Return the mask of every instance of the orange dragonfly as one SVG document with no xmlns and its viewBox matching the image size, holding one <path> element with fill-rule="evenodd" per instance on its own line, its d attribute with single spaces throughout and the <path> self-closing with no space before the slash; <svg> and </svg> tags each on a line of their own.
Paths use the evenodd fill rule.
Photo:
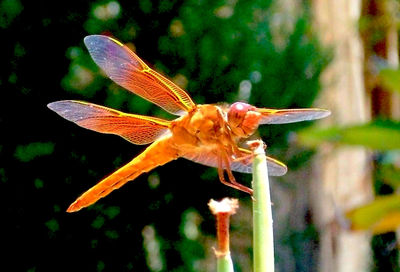
<svg viewBox="0 0 400 272">
<path fill-rule="evenodd" d="M 171 121 L 152 117 L 125 113 L 102 106 L 86 102 L 70 100 L 59 101 L 48 104 L 49 108 L 64 118 L 82 127 L 99 132 L 118 135 L 135 144 L 141 145 L 152 143 L 141 154 L 85 192 L 74 202 L 68 207 L 67 212 L 74 212 L 91 205 L 103 197 L 144 173 L 178 158 L 182 157 L 198 163 L 217 168 L 220 181 L 224 184 L 247 193 L 252 193 L 251 189 L 237 182 L 231 172 L 252 173 L 251 152 L 238 146 L 239 141 L 252 135 L 261 124 L 279 124 L 318 119 L 328 116 L 330 111 L 322 109 L 277 109 L 257 108 L 243 102 L 237 102 L 229 106 L 213 105 L 215 104 L 196 105 L 185 91 L 166 78 L 150 68 L 134 53 L 125 45 L 111 37 L 99 35 L 86 36 L 84 42 L 92 58 L 113 81 L 126 89 L 159 106 L 168 112 L 181 117 Z M 284 175 L 287 170 L 286 165 L 268 156 L 267 161 L 269 174 L 276 176 Z M 225 179 L 225 173 L 229 179 Z"/>
</svg>

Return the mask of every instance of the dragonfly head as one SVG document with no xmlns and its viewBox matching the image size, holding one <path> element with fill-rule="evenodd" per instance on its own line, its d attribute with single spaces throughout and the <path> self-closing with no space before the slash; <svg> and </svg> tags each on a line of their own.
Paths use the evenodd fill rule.
<svg viewBox="0 0 400 272">
<path fill-rule="evenodd" d="M 258 108 L 243 102 L 235 102 L 229 107 L 227 115 L 228 123 L 233 133 L 242 138 L 248 137 L 254 133 L 258 127 L 261 118 L 261 114 L 255 110 Z"/>
</svg>

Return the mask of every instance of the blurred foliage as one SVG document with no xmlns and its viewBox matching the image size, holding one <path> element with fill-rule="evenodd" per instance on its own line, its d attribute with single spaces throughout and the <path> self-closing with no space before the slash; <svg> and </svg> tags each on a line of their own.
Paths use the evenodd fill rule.
<svg viewBox="0 0 400 272">
<path fill-rule="evenodd" d="M 371 271 L 399 271 L 399 263 L 398 238 L 395 233 L 400 225 L 400 198 L 399 194 L 400 174 L 400 123 L 396 120 L 385 119 L 387 120 L 374 120 L 368 123 L 351 126 L 333 126 L 322 128 L 307 128 L 298 132 L 297 137 L 298 141 L 306 146 L 314 148 L 324 143 L 328 143 L 337 146 L 362 146 L 372 151 L 374 160 L 373 164 L 374 170 L 373 183 L 376 199 L 365 205 L 358 207 L 346 212 L 346 216 L 352 230 L 367 230 L 373 233 L 372 247 L 374 254 L 374 267 L 371 267 Z M 363 1 L 363 15 L 359 22 L 359 27 L 364 43 L 366 62 L 366 86 L 375 90 L 367 90 L 372 97 L 373 111 L 379 114 L 385 113 L 390 116 L 387 102 L 391 103 L 390 92 L 400 92 L 400 71 L 389 67 L 393 64 L 393 56 L 390 57 L 390 44 L 397 46 L 396 42 L 390 41 L 389 37 L 392 26 L 397 25 L 398 30 L 398 1 L 386 0 L 384 1 Z M 388 118 L 388 116 L 380 116 L 380 118 Z M 387 59 L 392 58 L 392 64 Z M 369 91 L 376 92 L 371 94 Z"/>
<path fill-rule="evenodd" d="M 400 224 L 400 209 L 398 206 L 398 200 L 400 197 L 396 192 L 400 181 L 400 151 L 398 150 L 387 151 L 376 155 L 374 177 L 374 188 L 377 196 L 375 200 L 368 204 L 357 208 L 348 212 L 360 215 L 355 222 L 351 219 L 352 223 L 362 229 L 370 229 L 377 235 L 390 232 L 395 232 Z"/>
<path fill-rule="evenodd" d="M 68 271 L 78 269 L 92 271 L 204 271 L 214 259 L 206 259 L 214 243 L 214 222 L 205 205 L 211 197 L 216 199 L 228 196 L 243 197 L 244 206 L 250 202 L 248 197 L 217 182 L 217 171 L 181 159 L 157 169 L 77 214 L 66 214 L 65 209 L 77 196 L 143 150 L 116 137 L 90 132 L 61 119 L 45 107 L 48 102 L 65 99 L 80 99 L 130 112 L 169 118 L 173 118 L 157 107 L 124 90 L 105 77 L 92 61 L 83 45 L 83 37 L 89 34 L 109 34 L 126 43 L 151 66 L 163 73 L 185 88 L 197 103 L 212 103 L 245 100 L 259 107 L 310 107 L 319 89 L 319 76 L 330 58 L 320 47 L 310 27 L 308 5 L 303 4 L 298 16 L 290 19 L 295 23 L 288 29 L 279 29 L 278 17 L 271 14 L 276 1 L 254 0 L 249 1 L 175 0 L 103 1 L 54 1 L 0 0 L 0 29 L 2 36 L 7 38 L 1 51 L 3 71 L 0 75 L 0 124 L 2 128 L 0 180 L 0 197 L 6 218 L 4 233 L 10 238 L 3 245 L 11 256 L 20 256 L 23 261 L 11 264 L 15 271 Z M 279 157 L 285 156 L 289 130 L 305 127 L 307 123 L 264 127 L 260 132 L 270 146 L 269 151 Z M 248 271 L 241 259 L 250 258 L 251 252 L 246 246 L 244 251 L 234 252 L 237 257 L 236 271 Z M 163 264 L 150 267 L 150 261 L 153 257 Z M 237 174 L 238 179 L 246 183 L 251 177 Z M 242 233 L 242 240 L 251 239 L 250 233 Z M 159 247 L 159 253 L 151 249 L 153 244 Z M 281 34 L 279 46 L 273 41 Z M 293 161 L 293 165 L 300 167 L 301 163 Z M 299 160 L 309 155 L 298 155 Z"/>
<path fill-rule="evenodd" d="M 385 88 L 386 90 L 396 92 L 400 92 L 400 70 L 391 69 L 389 68 L 384 68 L 386 69 L 381 69 L 379 73 L 379 78 L 382 84 Z"/>
<path fill-rule="evenodd" d="M 395 191 L 399 190 L 400 182 L 400 151 L 393 151 L 391 152 L 386 152 L 385 154 L 381 154 L 375 173 L 377 180 L 381 186 L 386 185 L 390 186 Z M 379 193 L 381 191 L 379 187 L 374 190 Z"/>
<path fill-rule="evenodd" d="M 369 230 L 376 235 L 396 231 L 400 224 L 400 196 L 394 192 L 398 187 L 400 183 L 400 140 L 400 123 L 389 119 L 387 120 L 376 120 L 363 124 L 344 127 L 334 126 L 323 128 L 310 127 L 299 131 L 296 135 L 296 139 L 303 145 L 314 148 L 326 142 L 336 145 L 364 146 L 375 151 L 387 152 L 385 153 L 379 153 L 379 158 L 375 163 L 374 185 L 377 198 L 372 202 L 354 209 L 347 211 L 346 215 L 350 222 L 352 230 Z M 396 91 L 400 89 L 400 83 L 398 79 L 399 74 L 397 70 L 387 69 L 382 69 L 379 75 L 382 84 L 390 91 Z M 386 196 L 378 196 L 384 194 Z"/>
<path fill-rule="evenodd" d="M 389 189 L 390 194 L 397 189 L 400 183 L 400 169 L 399 165 L 400 157 L 400 123 L 390 120 L 375 120 L 365 124 L 344 127 L 334 126 L 323 128 L 310 127 L 302 130 L 297 133 L 296 138 L 300 144 L 310 147 L 315 148 L 326 142 L 336 145 L 362 146 L 377 151 L 388 152 L 380 154 L 380 159 L 376 161 L 376 169 L 374 177 L 375 191 L 378 195 L 384 193 L 381 189 L 384 185 L 389 186 L 394 189 Z M 375 234 L 380 234 L 395 231 L 400 225 L 400 196 L 396 194 L 391 194 L 386 196 L 379 196 L 372 202 L 349 211 L 346 214 L 351 224 L 351 229 L 356 230 L 370 230 Z"/>
<path fill-rule="evenodd" d="M 360 28 L 364 43 L 364 47 L 366 62 L 366 80 L 367 92 L 372 96 L 372 110 L 373 114 L 377 114 L 384 118 L 392 117 L 396 116 L 396 111 L 393 107 L 396 103 L 395 95 L 390 92 L 399 92 L 399 71 L 393 67 L 397 66 L 398 44 L 397 44 L 399 25 L 399 1 L 395 0 L 373 1 L 364 1 L 363 15 L 360 24 Z M 399 193 L 397 186 L 400 180 L 399 169 L 399 163 L 400 153 L 398 149 L 392 151 L 374 152 L 374 187 L 376 195 L 390 198 Z M 394 230 L 389 228 L 386 233 L 379 234 L 374 236 L 372 242 L 372 247 L 374 254 L 374 267 L 371 271 L 400 271 L 399 261 L 398 238 Z M 392 211 L 393 216 L 388 218 L 386 223 L 393 226 L 400 222 L 400 218 L 393 214 L 399 211 Z M 386 212 L 391 206 L 381 208 Z"/>
<path fill-rule="evenodd" d="M 21 145 L 17 146 L 14 156 L 18 159 L 23 162 L 28 162 L 35 158 L 36 157 L 46 155 L 50 155 L 54 150 L 54 143 L 50 142 L 45 143 L 37 142 L 35 143 L 31 143 L 27 145 Z"/>
<path fill-rule="evenodd" d="M 400 226 L 400 196 L 395 194 L 394 195 L 382 196 L 378 197 L 372 202 L 367 205 L 354 209 L 346 213 L 347 218 L 351 221 L 351 230 L 369 230 L 375 234 L 379 234 L 394 231 Z"/>
<path fill-rule="evenodd" d="M 399 257 L 399 253 L 397 249 L 396 235 L 395 232 L 389 232 L 379 235 L 375 235 L 372 239 L 371 245 L 375 249 L 373 252 L 373 262 L 372 266 L 371 271 L 375 272 L 382 271 L 399 271 L 399 266 L 398 261 Z"/>
<path fill-rule="evenodd" d="M 338 145 L 351 145 L 364 146 L 376 150 L 384 151 L 387 150 L 400 149 L 400 123 L 388 120 L 376 120 L 366 124 L 343 127 L 334 126 L 326 128 L 317 128 L 313 127 L 301 130 L 297 135 L 298 142 L 309 147 L 317 147 L 324 142 L 329 142 Z"/>
<path fill-rule="evenodd" d="M 2 0 L 0 3 L 0 28 L 7 28 L 18 15 L 22 12 L 23 8 L 23 6 L 19 0 Z"/>
</svg>

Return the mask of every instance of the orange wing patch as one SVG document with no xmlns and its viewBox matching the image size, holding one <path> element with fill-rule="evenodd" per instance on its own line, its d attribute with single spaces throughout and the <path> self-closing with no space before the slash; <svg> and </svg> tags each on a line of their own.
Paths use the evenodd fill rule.
<svg viewBox="0 0 400 272">
<path fill-rule="evenodd" d="M 180 115 L 193 109 L 195 105 L 188 94 L 182 89 L 171 81 L 150 68 L 134 53 L 126 46 L 122 44 L 118 41 L 109 37 L 100 35 L 91 35 L 84 39 L 85 44 L 89 51 L 92 58 L 113 81 L 130 91 L 159 106 L 169 112 L 176 115 Z"/>
<path fill-rule="evenodd" d="M 99 132 L 118 135 L 135 144 L 139 144 L 139 145 L 151 143 L 169 131 L 170 121 L 163 120 L 158 118 L 132 114 L 127 114 L 116 110 L 90 103 L 80 101 L 67 100 L 63 101 L 59 101 L 48 104 L 48 107 L 64 118 L 77 124 L 82 127 Z"/>
</svg>

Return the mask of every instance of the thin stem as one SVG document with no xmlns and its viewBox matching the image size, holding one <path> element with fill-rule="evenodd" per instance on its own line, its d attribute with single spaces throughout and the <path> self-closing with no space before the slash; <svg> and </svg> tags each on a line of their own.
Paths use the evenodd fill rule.
<svg viewBox="0 0 400 272">
<path fill-rule="evenodd" d="M 217 232 L 218 248 L 215 252 L 217 259 L 217 272 L 233 272 L 233 265 L 229 249 L 229 221 L 231 215 L 235 213 L 238 207 L 238 199 L 231 199 L 225 198 L 220 202 L 212 200 L 208 203 L 211 212 L 215 215 L 217 222 Z"/>
<path fill-rule="evenodd" d="M 265 152 L 264 150 L 262 141 L 255 141 L 249 144 L 252 148 L 255 156 L 253 160 L 253 219 L 253 248 L 254 260 L 253 264 L 254 272 L 274 272 L 274 254 L 272 214 L 269 185 L 268 172 Z"/>
</svg>

